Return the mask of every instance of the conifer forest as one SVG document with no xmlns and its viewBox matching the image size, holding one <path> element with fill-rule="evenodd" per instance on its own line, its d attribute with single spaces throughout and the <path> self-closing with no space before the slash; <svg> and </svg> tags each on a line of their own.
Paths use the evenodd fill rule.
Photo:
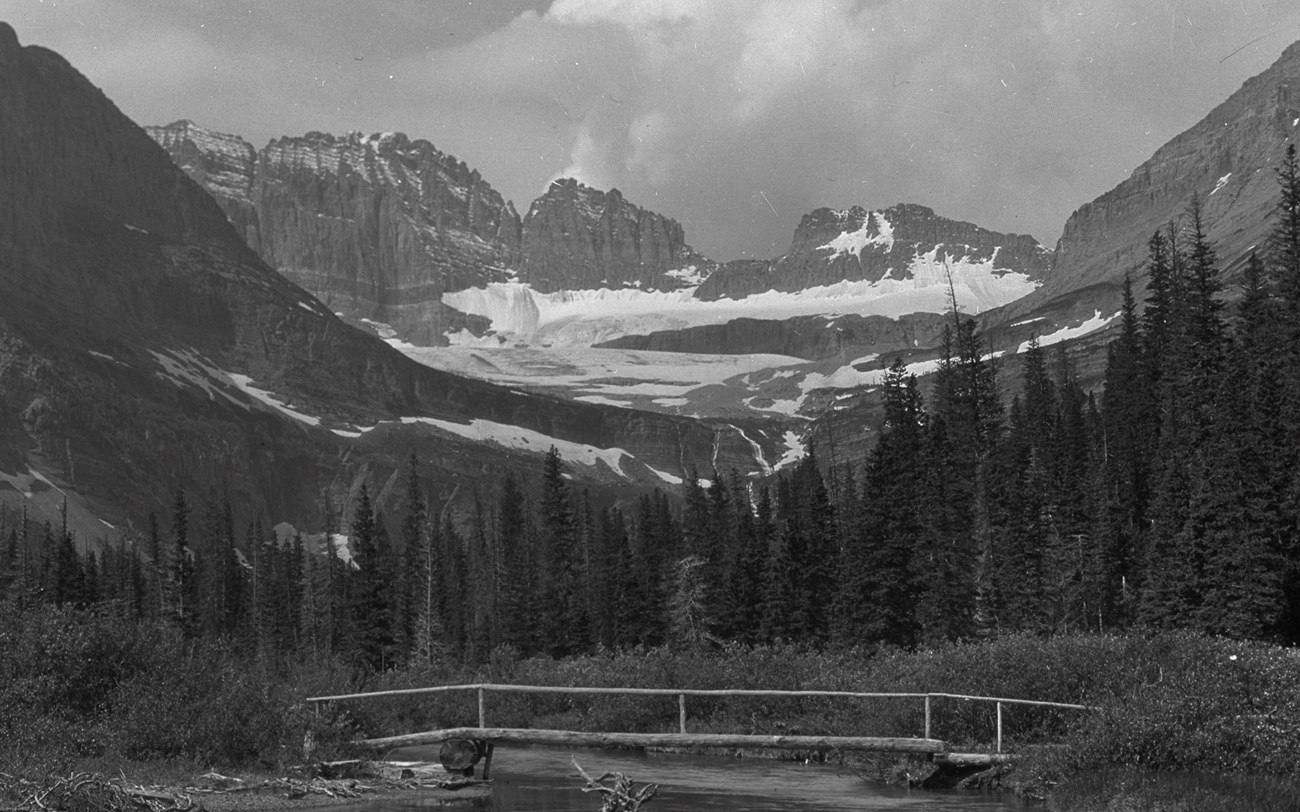
<svg viewBox="0 0 1300 812">
<path fill-rule="evenodd" d="M 505 477 L 497 493 L 480 493 L 469 516 L 431 504 L 414 457 L 393 515 L 382 514 L 364 486 L 350 516 L 325 517 L 324 525 L 350 538 L 351 560 L 310 549 L 302 536 L 281 544 L 263 518 L 245 516 L 221 494 L 177 490 L 170 515 L 157 516 L 136 540 L 102 548 L 11 511 L 0 516 L 0 595 L 19 612 L 44 603 L 89 608 L 143 622 L 166 621 L 191 638 L 220 638 L 252 653 L 339 654 L 378 670 L 417 660 L 483 661 L 500 645 L 523 655 L 562 656 L 643 646 L 693 647 L 791 641 L 815 647 L 914 646 L 1003 634 L 1181 628 L 1238 638 L 1300 642 L 1300 163 L 1290 146 L 1278 172 L 1279 194 L 1272 236 L 1229 281 L 1194 200 L 1183 216 L 1150 237 L 1146 260 L 1126 289 L 1120 325 L 1107 349 L 1104 387 L 1091 393 L 1080 387 L 1068 345 L 1030 349 L 1009 400 L 1000 395 L 998 359 L 988 354 L 974 321 L 953 313 L 938 372 L 921 382 L 896 361 L 883 384 L 885 417 L 869 460 L 858 466 L 828 466 L 815 448 L 794 468 L 754 483 L 726 471 L 699 472 L 676 497 L 658 491 L 621 506 L 597 505 L 565 478 L 563 461 L 553 449 L 537 482 Z"/>
</svg>

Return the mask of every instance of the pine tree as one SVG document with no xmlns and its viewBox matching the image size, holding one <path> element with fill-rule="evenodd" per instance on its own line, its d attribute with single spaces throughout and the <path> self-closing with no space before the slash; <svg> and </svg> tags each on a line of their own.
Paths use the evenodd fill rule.
<svg viewBox="0 0 1300 812">
<path fill-rule="evenodd" d="M 1271 275 L 1276 284 L 1278 292 L 1288 311 L 1294 331 L 1300 331 L 1294 316 L 1300 313 L 1300 167 L 1295 144 L 1288 144 L 1280 167 L 1276 170 L 1280 193 L 1275 215 L 1275 226 L 1269 242 L 1268 250 Z"/>
<path fill-rule="evenodd" d="M 353 559 L 357 567 L 356 588 L 352 596 L 351 612 L 357 636 L 356 649 L 361 661 L 377 671 L 391 664 L 393 641 L 390 608 L 386 593 L 385 580 L 387 565 L 379 528 L 367 485 L 363 483 L 359 490 L 350 531 L 350 540 L 353 546 Z"/>
<path fill-rule="evenodd" d="M 513 472 L 506 472 L 497 504 L 497 529 L 504 573 L 499 603 L 502 640 L 526 655 L 538 651 L 539 637 L 538 620 L 540 612 L 538 572 L 540 562 L 536 547 L 538 539 L 529 521 L 528 499 Z"/>
<path fill-rule="evenodd" d="M 673 647 L 690 650 L 702 648 L 712 637 L 707 609 L 708 597 L 703 571 L 706 563 L 701 557 L 692 555 L 678 560 L 675 565 L 673 588 L 668 607 L 669 621 L 668 641 Z"/>
<path fill-rule="evenodd" d="M 401 658 L 406 659 L 416 657 L 421 650 L 420 637 L 417 632 L 420 622 L 422 600 L 429 588 L 431 573 L 426 569 L 428 562 L 428 511 L 423 491 L 418 458 L 413 451 L 409 458 L 402 509 L 401 537 L 403 561 L 402 576 L 400 580 L 401 600 L 395 631 Z M 427 641 L 422 651 L 427 655 Z"/>
<path fill-rule="evenodd" d="M 1151 378 L 1144 353 L 1144 338 L 1136 312 L 1130 277 L 1124 277 L 1120 335 L 1108 346 L 1103 396 L 1099 462 L 1099 508 L 1105 512 L 1096 516 L 1099 560 L 1092 587 L 1094 604 L 1106 624 L 1128 620 L 1132 608 L 1126 604 L 1127 587 L 1136 574 L 1150 496 L 1152 439 L 1159 427 L 1149 384 Z M 1153 239 L 1163 241 L 1158 232 Z"/>
<path fill-rule="evenodd" d="M 544 462 L 540 504 L 541 514 L 540 528 L 542 543 L 544 575 L 543 586 L 543 637 L 551 654 L 561 656 L 583 652 L 589 644 L 589 626 L 585 608 L 585 597 L 580 589 L 585 577 L 581 570 L 578 533 L 572 501 L 563 473 L 563 462 L 557 449 L 550 447 Z"/>
<path fill-rule="evenodd" d="M 170 580 L 173 616 L 185 635 L 192 635 L 196 630 L 194 624 L 197 600 L 194 578 L 194 559 L 189 537 L 189 508 L 183 489 L 177 488 L 173 503 L 172 554 Z"/>
<path fill-rule="evenodd" d="M 916 612 L 920 586 L 915 558 L 922 537 L 917 512 L 922 479 L 920 466 L 923 449 L 924 411 L 916 379 L 899 359 L 888 369 L 883 384 L 884 420 L 878 441 L 868 463 L 860 510 L 862 521 L 850 527 L 852 533 L 843 546 L 840 556 L 832 634 L 837 644 L 847 646 L 862 642 L 887 642 L 902 645 L 914 644 L 919 634 Z"/>
</svg>

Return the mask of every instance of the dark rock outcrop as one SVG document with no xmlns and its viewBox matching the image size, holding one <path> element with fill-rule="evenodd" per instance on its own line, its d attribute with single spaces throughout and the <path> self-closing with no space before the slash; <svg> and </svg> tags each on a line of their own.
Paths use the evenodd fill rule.
<svg viewBox="0 0 1300 812">
<path fill-rule="evenodd" d="M 687 245 L 682 227 L 675 221 L 627 202 L 617 188 L 605 193 L 566 178 L 553 182 L 543 196 L 534 202 L 524 220 L 521 250 L 521 278 L 542 292 L 572 289 L 639 287 L 650 289 L 673 289 L 684 285 L 679 277 L 664 275 L 669 271 L 683 271 L 693 265 L 699 270 L 710 263 Z"/>
</svg>

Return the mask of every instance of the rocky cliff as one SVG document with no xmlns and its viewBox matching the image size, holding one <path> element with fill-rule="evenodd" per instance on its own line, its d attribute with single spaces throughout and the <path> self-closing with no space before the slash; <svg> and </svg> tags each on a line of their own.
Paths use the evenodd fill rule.
<svg viewBox="0 0 1300 812">
<path fill-rule="evenodd" d="M 214 200 L 65 60 L 44 48 L 20 46 L 12 29 L 0 22 L 0 283 L 0 480 L 30 484 L 38 473 L 115 523 L 138 522 L 151 510 L 163 511 L 175 488 L 224 490 L 251 513 L 308 527 L 318 522 L 323 493 L 346 493 L 363 478 L 384 486 L 413 450 L 423 457 L 431 486 L 440 493 L 490 491 L 504 471 L 535 468 L 549 444 L 563 448 L 576 480 L 635 492 L 712 460 L 744 470 L 762 469 L 753 445 L 728 425 L 535 396 L 419 366 L 375 337 L 349 327 L 317 299 L 270 268 L 248 247 Z M 295 140 L 275 159 L 292 168 L 327 155 L 325 178 L 303 183 L 297 195 L 313 190 L 322 209 L 339 204 L 340 176 L 358 185 L 402 163 L 408 183 L 425 185 L 412 199 L 424 199 L 435 182 L 431 149 L 394 139 L 320 139 L 308 149 Z M 206 171 L 238 190 L 240 163 L 212 163 Z M 270 189 L 281 182 L 260 176 L 266 156 L 260 154 L 252 188 Z M 263 250 L 279 225 L 259 216 Z M 472 222 L 494 230 L 492 210 Z M 757 436 L 775 454 L 780 439 Z M 374 216 L 369 224 L 395 223 L 395 216 Z"/>
<path fill-rule="evenodd" d="M 683 277 L 691 278 L 711 262 L 688 247 L 682 227 L 676 221 L 629 203 L 616 188 L 605 193 L 566 178 L 553 182 L 544 195 L 533 203 L 523 223 L 521 254 L 521 279 L 543 293 L 561 290 L 636 287 L 651 289 L 672 289 L 684 286 Z"/>
<path fill-rule="evenodd" d="M 180 166 L 217 198 L 242 236 L 265 261 L 339 311 L 353 317 L 389 323 L 406 339 L 434 344 L 444 331 L 459 329 L 461 318 L 441 305 L 442 292 L 506 279 L 518 258 L 521 222 L 515 210 L 477 172 L 423 140 L 411 141 L 399 133 L 335 136 L 319 133 L 276 139 L 259 152 L 239 137 L 210 132 L 185 120 L 147 130 Z"/>
</svg>

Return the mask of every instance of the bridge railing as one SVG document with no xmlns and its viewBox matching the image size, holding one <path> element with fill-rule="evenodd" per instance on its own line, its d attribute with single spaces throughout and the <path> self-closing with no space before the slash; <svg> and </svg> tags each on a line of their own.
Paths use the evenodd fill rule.
<svg viewBox="0 0 1300 812">
<path fill-rule="evenodd" d="M 935 692 L 863 692 L 820 690 L 734 689 L 699 689 L 569 686 L 549 686 L 484 683 L 472 683 L 314 697 L 304 700 L 319 709 L 323 703 L 440 693 L 473 692 L 477 694 L 478 728 L 488 728 L 486 698 L 489 693 L 658 696 L 675 696 L 678 701 L 679 731 L 687 734 L 687 697 L 851 698 L 856 699 L 914 699 L 923 701 L 924 719 L 923 739 L 932 739 L 932 704 L 934 699 L 948 699 L 961 701 L 994 703 L 996 716 L 996 753 L 1003 753 L 1003 718 L 1005 706 L 1031 706 L 1088 711 L 1098 709 L 1094 706 L 1048 701 Z"/>
</svg>

